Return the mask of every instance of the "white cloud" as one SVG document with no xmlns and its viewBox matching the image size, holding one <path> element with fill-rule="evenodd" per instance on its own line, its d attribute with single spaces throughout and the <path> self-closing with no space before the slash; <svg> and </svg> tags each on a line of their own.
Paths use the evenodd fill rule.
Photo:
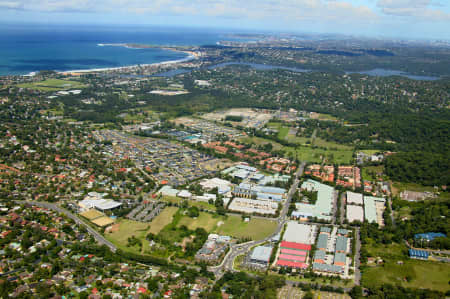
<svg viewBox="0 0 450 299">
<path fill-rule="evenodd" d="M 437 8 L 442 7 L 442 3 L 434 1 L 428 0 L 378 0 L 377 5 L 381 10 L 384 14 L 392 16 L 407 17 L 411 17 L 419 20 L 430 21 L 450 21 L 450 14 L 449 14 Z"/>
</svg>

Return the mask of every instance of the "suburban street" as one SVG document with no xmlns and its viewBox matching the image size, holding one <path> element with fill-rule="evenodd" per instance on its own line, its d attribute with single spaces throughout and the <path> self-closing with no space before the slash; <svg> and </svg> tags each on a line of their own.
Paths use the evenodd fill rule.
<svg viewBox="0 0 450 299">
<path fill-rule="evenodd" d="M 217 266 L 212 266 L 207 269 L 212 272 L 216 275 L 216 279 L 221 277 L 226 271 L 235 271 L 233 268 L 233 263 L 237 256 L 247 253 L 251 248 L 258 245 L 268 241 L 281 232 L 288 218 L 286 218 L 291 200 L 298 186 L 299 182 L 299 178 L 303 173 L 306 163 L 302 162 L 298 170 L 295 175 L 294 181 L 288 193 L 286 201 L 280 213 L 280 215 L 277 219 L 278 221 L 278 225 L 276 231 L 270 236 L 264 239 L 255 241 L 251 241 L 246 243 L 237 244 L 230 246 L 230 250 L 224 258 L 221 264 Z"/>
<path fill-rule="evenodd" d="M 117 248 L 116 246 L 107 240 L 99 233 L 82 220 L 73 214 L 69 211 L 55 204 L 45 202 L 25 201 L 16 201 L 17 203 L 26 204 L 32 205 L 44 208 L 53 210 L 66 215 L 66 216 L 75 221 L 76 224 L 80 225 L 85 227 L 89 234 L 95 238 L 99 244 L 108 246 L 112 250 L 110 251 L 116 252 Z"/>
<path fill-rule="evenodd" d="M 361 247 L 360 236 L 360 231 L 359 227 L 356 227 L 355 230 L 355 236 L 356 240 L 355 245 L 355 255 L 354 259 L 355 271 L 355 283 L 356 285 L 360 285 L 361 275 L 359 268 L 360 270 L 360 251 Z"/>
</svg>

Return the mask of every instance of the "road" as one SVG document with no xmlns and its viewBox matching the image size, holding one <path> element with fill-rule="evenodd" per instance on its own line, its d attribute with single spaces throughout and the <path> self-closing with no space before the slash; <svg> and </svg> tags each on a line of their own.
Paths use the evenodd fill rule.
<svg viewBox="0 0 450 299">
<path fill-rule="evenodd" d="M 346 206 L 345 193 L 343 192 L 341 193 L 340 202 L 340 217 L 339 221 L 340 225 L 342 225 L 344 221 L 346 215 L 345 214 L 345 204 Z"/>
<path fill-rule="evenodd" d="M 356 285 L 360 285 L 361 276 L 360 269 L 360 251 L 361 247 L 360 236 L 360 229 L 361 228 L 357 227 L 355 229 L 355 236 L 356 240 L 355 245 L 355 255 L 354 259 L 355 271 L 355 283 Z"/>
<path fill-rule="evenodd" d="M 44 208 L 53 210 L 66 215 L 66 216 L 75 221 L 75 223 L 81 226 L 84 226 L 90 235 L 94 237 L 99 244 L 108 246 L 112 250 L 110 251 L 116 252 L 117 248 L 116 246 L 104 238 L 101 234 L 91 227 L 85 222 L 69 211 L 55 204 L 51 203 L 44 202 L 26 201 L 14 201 L 22 204 L 28 204 L 33 205 Z"/>
<path fill-rule="evenodd" d="M 306 163 L 302 162 L 298 170 L 295 175 L 294 181 L 287 195 L 287 198 L 279 217 L 273 220 L 278 220 L 278 225 L 276 231 L 272 235 L 261 240 L 246 242 L 248 243 L 235 244 L 230 246 L 230 250 L 224 258 L 221 264 L 216 266 L 211 266 L 207 269 L 214 273 L 217 280 L 227 271 L 235 272 L 233 265 L 236 257 L 240 255 L 245 254 L 253 247 L 268 241 L 281 232 L 288 218 L 286 217 L 289 209 L 289 206 L 293 196 L 297 189 L 299 182 L 299 178 L 303 173 Z"/>
</svg>

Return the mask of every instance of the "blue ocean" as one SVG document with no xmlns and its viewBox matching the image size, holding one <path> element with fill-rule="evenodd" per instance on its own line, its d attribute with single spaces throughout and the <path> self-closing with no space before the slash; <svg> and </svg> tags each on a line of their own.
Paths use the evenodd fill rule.
<svg viewBox="0 0 450 299">
<path fill-rule="evenodd" d="M 188 55 L 184 53 L 158 49 L 132 49 L 124 47 L 98 46 L 102 44 L 132 43 L 158 45 L 207 45 L 214 44 L 226 35 L 226 31 L 198 29 L 150 27 L 138 27 L 60 26 L 41 25 L 37 26 L 25 25 L 0 25 L 0 75 L 23 75 L 42 70 L 54 70 L 59 71 L 104 68 L 153 63 L 183 59 Z"/>
</svg>

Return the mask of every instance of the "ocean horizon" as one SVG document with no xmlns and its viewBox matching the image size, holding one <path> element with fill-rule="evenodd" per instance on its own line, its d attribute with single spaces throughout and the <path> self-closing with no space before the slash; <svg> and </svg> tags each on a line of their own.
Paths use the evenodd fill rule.
<svg viewBox="0 0 450 299">
<path fill-rule="evenodd" d="M 184 59 L 188 57 L 186 53 L 155 48 L 136 49 L 123 46 L 106 46 L 110 44 L 146 44 L 166 46 L 199 45 L 214 44 L 224 38 L 224 32 L 211 30 L 152 27 L 102 27 L 54 26 L 18 26 L 10 25 L 0 27 L 0 75 L 25 75 L 44 70 L 62 71 L 110 68 L 144 64 L 151 64 Z"/>
</svg>

